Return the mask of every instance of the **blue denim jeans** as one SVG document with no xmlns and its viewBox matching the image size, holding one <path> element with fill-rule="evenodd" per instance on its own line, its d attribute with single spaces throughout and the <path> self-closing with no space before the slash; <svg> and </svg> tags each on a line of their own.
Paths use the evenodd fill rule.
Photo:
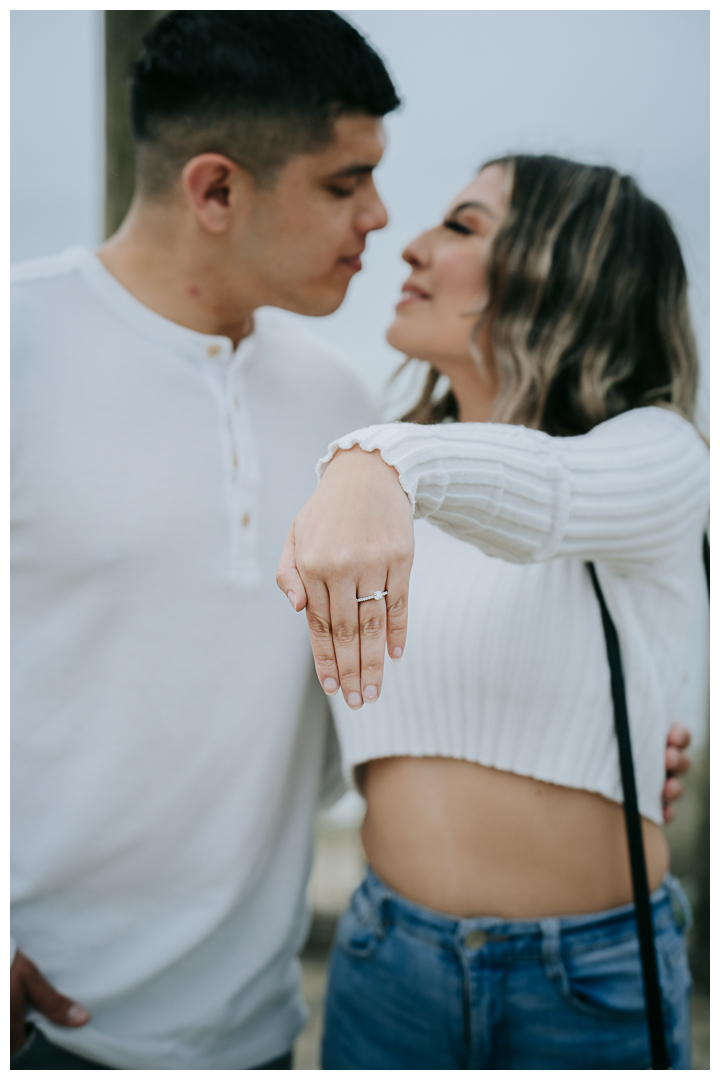
<svg viewBox="0 0 720 1080">
<path fill-rule="evenodd" d="M 369 871 L 340 921 L 331 961 L 327 996 L 322 1067 L 326 1069 L 647 1069 L 650 1062 L 638 941 L 632 904 L 591 915 L 515 920 L 492 917 L 462 919 L 446 916 L 406 900 Z M 668 1045 L 673 1068 L 690 1068 L 690 978 L 684 938 L 691 912 L 678 882 L 669 875 L 651 897 Z"/>
</svg>

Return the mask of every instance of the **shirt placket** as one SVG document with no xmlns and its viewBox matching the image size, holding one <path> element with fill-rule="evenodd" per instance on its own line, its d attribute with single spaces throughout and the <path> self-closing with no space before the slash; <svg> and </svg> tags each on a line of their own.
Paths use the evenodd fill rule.
<svg viewBox="0 0 720 1080">
<path fill-rule="evenodd" d="M 247 343 L 233 354 L 229 341 L 208 346 L 208 356 L 214 363 L 212 372 L 221 410 L 225 453 L 227 506 L 229 510 L 230 568 L 232 580 L 244 587 L 256 586 L 262 581 L 259 557 L 259 502 L 260 474 L 257 450 L 253 434 L 243 375 L 244 366 L 252 350 L 251 343 Z"/>
</svg>

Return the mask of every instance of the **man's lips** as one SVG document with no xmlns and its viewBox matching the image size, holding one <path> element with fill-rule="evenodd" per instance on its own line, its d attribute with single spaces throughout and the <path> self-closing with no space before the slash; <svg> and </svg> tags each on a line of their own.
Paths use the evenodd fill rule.
<svg viewBox="0 0 720 1080">
<path fill-rule="evenodd" d="M 340 259 L 340 262 L 350 268 L 354 272 L 359 272 L 362 268 L 362 264 L 360 256 L 361 252 L 356 255 L 344 257 Z"/>
</svg>

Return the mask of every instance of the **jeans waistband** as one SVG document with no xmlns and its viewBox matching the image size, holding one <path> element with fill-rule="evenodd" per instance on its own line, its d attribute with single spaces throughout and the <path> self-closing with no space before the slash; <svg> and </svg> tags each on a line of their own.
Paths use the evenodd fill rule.
<svg viewBox="0 0 720 1080">
<path fill-rule="evenodd" d="M 439 941 L 467 937 L 480 933 L 487 942 L 509 943 L 534 938 L 539 943 L 550 932 L 560 936 L 570 944 L 575 937 L 583 937 L 596 931 L 600 936 L 635 931 L 634 903 L 593 913 L 534 919 L 509 919 L 497 916 L 461 918 L 440 913 L 407 899 L 390 887 L 369 868 L 358 893 L 377 911 L 384 908 L 385 916 L 428 938 Z M 688 902 L 677 879 L 667 873 L 661 884 L 651 895 L 653 922 L 657 932 L 673 924 L 684 929 L 691 925 L 691 913 Z"/>
</svg>

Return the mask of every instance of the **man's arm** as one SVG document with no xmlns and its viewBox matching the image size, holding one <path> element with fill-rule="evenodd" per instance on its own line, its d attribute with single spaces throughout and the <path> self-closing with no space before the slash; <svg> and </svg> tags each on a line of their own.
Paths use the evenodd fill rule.
<svg viewBox="0 0 720 1080">
<path fill-rule="evenodd" d="M 10 973 L 10 1019 L 11 1055 L 21 1049 L 26 1039 L 25 1015 L 28 1003 L 54 1023 L 69 1027 L 78 1027 L 87 1023 L 91 1016 L 86 1010 L 66 996 L 59 994 L 29 959 L 18 950 L 11 964 Z"/>
</svg>

